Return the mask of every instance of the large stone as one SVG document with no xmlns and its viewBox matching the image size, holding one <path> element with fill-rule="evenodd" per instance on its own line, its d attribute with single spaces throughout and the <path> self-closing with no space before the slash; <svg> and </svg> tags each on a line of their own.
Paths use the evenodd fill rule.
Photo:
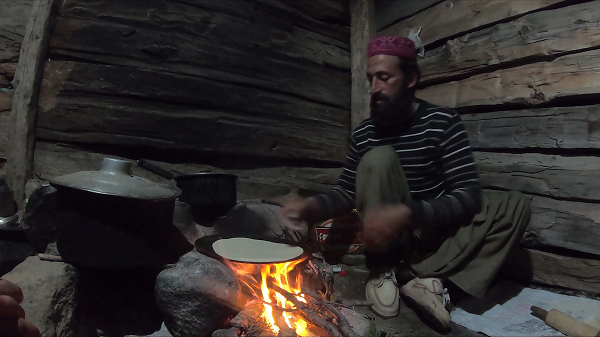
<svg viewBox="0 0 600 337">
<path fill-rule="evenodd" d="M 195 224 L 193 219 L 191 206 L 185 203 L 179 201 L 175 201 L 174 216 L 173 223 L 177 228 L 185 237 L 193 245 L 197 239 L 201 236 Z"/>
<path fill-rule="evenodd" d="M 280 209 L 280 206 L 264 203 L 259 200 L 247 200 L 241 201 L 224 216 L 215 221 L 213 227 L 217 233 L 223 236 L 233 236 L 250 237 L 258 239 L 284 239 L 283 229 L 277 215 Z M 306 237 L 308 233 L 299 233 Z"/>
<path fill-rule="evenodd" d="M 86 322 L 94 331 L 98 331 L 98 335 L 107 337 L 133 335 L 138 336 L 146 336 L 154 333 L 161 328 L 163 320 L 162 314 L 156 303 L 154 287 L 158 272 L 147 268 L 120 270 L 112 270 L 85 268 L 78 268 L 80 277 L 78 285 L 78 303 L 82 308 L 82 315 Z M 166 337 L 165 333 L 160 337 Z"/>
<path fill-rule="evenodd" d="M 75 268 L 65 263 L 43 261 L 36 256 L 28 258 L 14 269 L 3 277 L 19 286 L 23 290 L 24 300 L 21 305 L 26 313 L 26 318 L 38 327 L 43 336 L 71 337 L 90 336 L 93 332 L 88 330 L 80 320 L 79 315 L 81 307 L 76 298 L 76 289 L 78 281 L 78 274 Z"/>
<path fill-rule="evenodd" d="M 158 306 L 165 315 L 165 325 L 174 337 L 200 337 L 209 336 L 218 328 L 227 327 L 227 320 L 239 310 L 239 285 L 235 273 L 222 263 L 199 253 L 194 250 L 183 256 L 173 268 L 163 270 L 157 277 L 155 289 Z"/>
</svg>

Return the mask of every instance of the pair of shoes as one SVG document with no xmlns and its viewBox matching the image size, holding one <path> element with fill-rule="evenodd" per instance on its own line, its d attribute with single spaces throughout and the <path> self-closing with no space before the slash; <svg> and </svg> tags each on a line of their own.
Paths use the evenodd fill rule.
<svg viewBox="0 0 600 337">
<path fill-rule="evenodd" d="M 369 301 L 373 303 L 370 308 L 376 314 L 384 318 L 389 318 L 394 317 L 399 314 L 400 302 L 399 298 L 401 293 L 406 303 L 432 325 L 440 330 L 448 330 L 450 322 L 450 315 L 444 306 L 451 301 L 447 289 L 443 288 L 442 281 L 436 278 L 415 278 L 403 286 L 399 290 L 396 276 L 394 271 L 380 273 L 373 273 L 366 285 L 366 296 Z"/>
<path fill-rule="evenodd" d="M 447 289 L 444 288 L 441 280 L 436 278 L 416 278 L 401 287 L 400 291 L 403 297 L 404 302 L 421 316 L 425 320 L 426 320 L 435 327 L 440 330 L 448 330 L 450 325 L 450 315 L 445 305 L 451 301 Z"/>
<path fill-rule="evenodd" d="M 394 270 L 380 273 L 372 272 L 366 286 L 366 299 L 372 303 L 370 308 L 377 315 L 384 318 L 390 318 L 398 315 L 400 306 L 398 282 L 397 284 L 396 276 Z"/>
</svg>

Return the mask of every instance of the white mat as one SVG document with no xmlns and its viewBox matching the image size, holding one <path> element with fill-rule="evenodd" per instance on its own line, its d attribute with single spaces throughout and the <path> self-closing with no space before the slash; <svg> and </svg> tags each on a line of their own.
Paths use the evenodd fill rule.
<svg viewBox="0 0 600 337">
<path fill-rule="evenodd" d="M 563 334 L 548 326 L 541 320 L 531 315 L 530 307 L 534 305 L 546 310 L 554 308 L 590 325 L 600 328 L 600 301 L 579 297 L 562 295 L 542 290 L 526 288 L 510 281 L 501 281 L 485 299 L 472 299 L 464 301 L 460 306 L 451 312 L 451 320 L 457 324 L 467 328 L 493 337 L 500 336 L 563 336 Z"/>
</svg>

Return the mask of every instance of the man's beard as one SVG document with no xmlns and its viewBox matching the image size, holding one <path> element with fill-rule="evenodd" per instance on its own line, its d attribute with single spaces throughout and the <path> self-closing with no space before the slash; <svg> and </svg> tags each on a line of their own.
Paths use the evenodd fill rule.
<svg viewBox="0 0 600 337">
<path fill-rule="evenodd" d="M 370 116 L 376 129 L 381 132 L 388 132 L 396 129 L 407 122 L 412 115 L 412 106 L 413 100 L 407 87 L 403 86 L 402 90 L 399 93 L 393 100 L 388 96 L 382 93 L 377 93 L 371 96 L 370 109 Z M 377 106 L 377 101 L 383 101 L 383 104 Z"/>
</svg>

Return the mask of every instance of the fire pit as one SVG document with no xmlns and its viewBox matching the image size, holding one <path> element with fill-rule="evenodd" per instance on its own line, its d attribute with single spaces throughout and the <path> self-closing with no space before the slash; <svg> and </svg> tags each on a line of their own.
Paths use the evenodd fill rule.
<svg viewBox="0 0 600 337">
<path fill-rule="evenodd" d="M 227 265 L 237 274 L 241 287 L 240 295 L 246 304 L 243 310 L 231 320 L 231 325 L 237 329 L 237 336 L 333 336 L 354 337 L 359 335 L 355 333 L 345 317 L 331 300 L 330 285 L 323 280 L 325 292 L 311 290 L 303 286 L 302 273 L 298 267 L 302 265 L 320 277 L 319 273 L 313 262 L 305 258 L 293 261 L 275 264 L 251 264 L 226 261 Z"/>
</svg>

